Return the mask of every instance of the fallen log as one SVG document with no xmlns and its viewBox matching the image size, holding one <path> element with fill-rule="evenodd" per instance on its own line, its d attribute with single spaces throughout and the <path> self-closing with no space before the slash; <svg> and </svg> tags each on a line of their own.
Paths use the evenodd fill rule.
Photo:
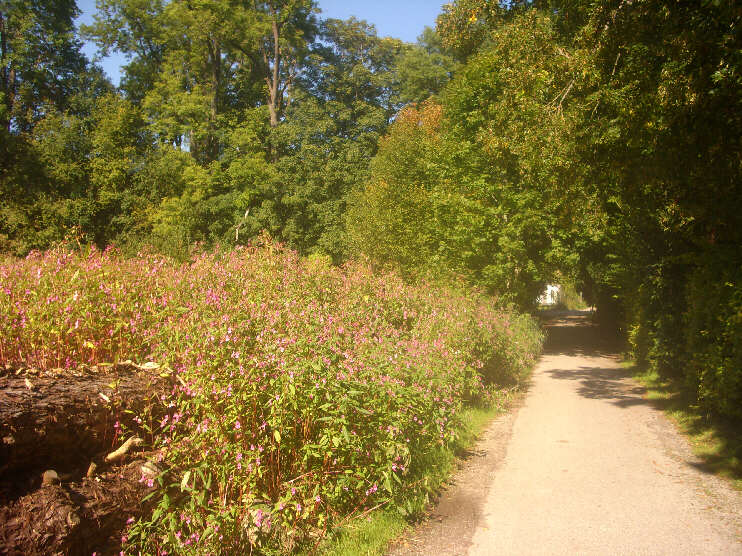
<svg viewBox="0 0 742 556">
<path fill-rule="evenodd" d="M 125 442 L 116 450 L 108 454 L 105 458 L 105 462 L 109 463 L 118 461 L 127 455 L 132 448 L 140 446 L 144 443 L 143 439 L 136 437 L 131 437 Z"/>
</svg>

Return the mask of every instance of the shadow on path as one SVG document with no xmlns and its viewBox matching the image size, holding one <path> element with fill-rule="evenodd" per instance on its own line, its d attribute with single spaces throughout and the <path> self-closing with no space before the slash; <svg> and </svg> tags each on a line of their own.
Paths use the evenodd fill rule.
<svg viewBox="0 0 742 556">
<path fill-rule="evenodd" d="M 544 349 L 544 355 L 582 357 L 604 357 L 617 358 L 624 346 L 615 331 L 594 324 L 590 311 L 555 311 L 542 314 L 547 337 Z M 560 380 L 573 380 L 581 382 L 576 391 L 585 398 L 607 400 L 619 407 L 626 408 L 638 405 L 647 405 L 655 406 L 659 405 L 645 398 L 646 390 L 631 380 L 633 373 L 633 369 L 621 367 L 579 366 L 567 369 L 552 369 L 546 372 L 550 377 Z"/>
<path fill-rule="evenodd" d="M 629 380 L 632 376 L 631 370 L 624 368 L 580 367 L 576 369 L 556 369 L 547 371 L 547 374 L 556 379 L 563 380 L 580 380 L 580 385 L 577 389 L 578 394 L 586 398 L 608 400 L 618 407 L 625 408 L 638 405 L 656 405 L 649 400 L 645 399 L 646 390 Z"/>
<path fill-rule="evenodd" d="M 472 550 L 476 530 L 486 524 L 486 506 L 492 496 L 493 478 L 496 473 L 506 473 L 503 469 L 512 443 L 511 438 L 514 424 L 519 415 L 516 410 L 495 420 L 478 444 L 467 451 L 459 469 L 426 519 L 389 548 L 388 556 L 427 556 L 433 554 L 463 556 Z M 570 381 L 579 396 L 589 399 L 600 400 L 626 410 L 620 415 L 631 415 L 632 406 L 636 414 L 646 416 L 643 408 L 665 406 L 669 400 L 645 400 L 645 389 L 632 379 L 633 369 L 618 365 L 623 346 L 615 332 L 603 329 L 592 322 L 590 312 L 552 312 L 540 314 L 547 336 L 544 352 L 547 360 L 533 380 L 553 380 Z M 693 457 L 688 451 L 686 443 L 675 434 L 668 422 L 665 428 L 659 427 L 663 443 L 676 443 L 682 447 L 674 450 L 686 465 L 707 473 L 712 472 L 708 463 Z M 491 550 L 476 554 L 493 554 Z M 518 480 L 518 489 L 523 487 Z M 553 383 L 545 387 L 555 387 Z"/>
<path fill-rule="evenodd" d="M 680 427 L 687 433 L 698 436 L 713 435 L 715 445 L 713 451 L 696 457 L 687 452 L 683 459 L 685 464 L 707 474 L 721 473 L 738 480 L 742 475 L 742 467 L 739 462 L 742 457 L 742 435 L 728 424 L 710 423 L 701 416 L 688 412 L 689 400 L 683 398 L 680 387 L 669 383 L 655 383 L 652 387 L 653 396 L 648 397 L 648 390 L 632 379 L 636 369 L 628 367 L 601 366 L 597 359 L 592 364 L 572 366 L 565 362 L 565 368 L 550 369 L 544 372 L 553 379 L 578 381 L 576 392 L 584 398 L 602 400 L 624 409 L 636 406 L 646 406 L 663 411 L 675 411 L 685 416 Z M 606 357 L 616 361 L 625 346 L 615 332 L 602 328 L 592 321 L 590 312 L 584 311 L 545 312 L 541 317 L 547 334 L 544 355 L 579 357 Z"/>
<path fill-rule="evenodd" d="M 591 311 L 552 311 L 541 314 L 547 337 L 544 347 L 544 355 L 559 355 L 595 357 L 602 356 L 615 356 L 623 350 L 624 345 L 614 330 L 606 329 L 593 322 Z"/>
</svg>

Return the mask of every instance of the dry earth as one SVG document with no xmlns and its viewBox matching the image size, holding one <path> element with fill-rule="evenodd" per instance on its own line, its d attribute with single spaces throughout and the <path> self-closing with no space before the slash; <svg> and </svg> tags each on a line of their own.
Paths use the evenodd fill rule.
<svg viewBox="0 0 742 556">
<path fill-rule="evenodd" d="M 687 441 L 655 406 L 645 398 L 645 392 L 621 365 L 609 337 L 590 324 L 586 314 L 566 313 L 549 322 L 546 351 L 535 371 L 529 391 L 521 408 L 494 421 L 456 476 L 427 521 L 393 547 L 390 555 L 599 554 L 683 555 L 700 554 L 742 554 L 742 495 L 725 481 L 705 471 L 703 463 L 693 455 Z"/>
</svg>

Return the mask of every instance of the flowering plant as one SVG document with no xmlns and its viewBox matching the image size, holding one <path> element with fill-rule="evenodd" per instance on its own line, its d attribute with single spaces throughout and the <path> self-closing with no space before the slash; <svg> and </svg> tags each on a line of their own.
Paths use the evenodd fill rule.
<svg viewBox="0 0 742 556">
<path fill-rule="evenodd" d="M 184 265 L 149 253 L 127 260 L 110 251 L 73 252 L 62 248 L 0 265 L 0 359 L 7 363 L 41 367 L 74 367 L 130 359 L 176 373 L 176 387 L 161 399 L 163 418 L 150 431 L 164 471 L 156 477 L 141 477 L 153 489 L 154 513 L 130 524 L 125 546 L 144 553 L 245 553 L 256 546 L 265 553 L 290 551 L 343 519 L 380 504 L 394 504 L 405 514 L 415 510 L 412 498 L 426 495 L 425 466 L 435 452 L 452 444 L 461 430 L 460 414 L 464 404 L 488 399 L 491 379 L 517 381 L 528 372 L 540 348 L 541 334 L 530 319 L 514 314 L 484 295 L 429 284 L 409 285 L 393 274 L 378 274 L 362 262 L 335 269 L 319 259 L 306 259 L 276 243 L 264 247 L 237 249 L 228 253 L 203 253 Z M 136 429 L 141 418 L 125 425 Z"/>
</svg>

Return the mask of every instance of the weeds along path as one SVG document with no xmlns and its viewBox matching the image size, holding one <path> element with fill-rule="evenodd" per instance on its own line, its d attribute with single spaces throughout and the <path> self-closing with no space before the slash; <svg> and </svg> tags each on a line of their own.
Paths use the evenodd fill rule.
<svg viewBox="0 0 742 556">
<path fill-rule="evenodd" d="M 492 429 L 498 434 L 487 433 L 427 523 L 393 549 L 392 554 L 490 555 L 505 554 L 742 554 L 742 494 L 707 472 L 671 423 L 644 397 L 644 391 L 621 366 L 613 345 L 581 313 L 563 314 L 551 321 L 545 353 L 536 369 L 528 395 L 516 415 L 496 421 Z"/>
</svg>

